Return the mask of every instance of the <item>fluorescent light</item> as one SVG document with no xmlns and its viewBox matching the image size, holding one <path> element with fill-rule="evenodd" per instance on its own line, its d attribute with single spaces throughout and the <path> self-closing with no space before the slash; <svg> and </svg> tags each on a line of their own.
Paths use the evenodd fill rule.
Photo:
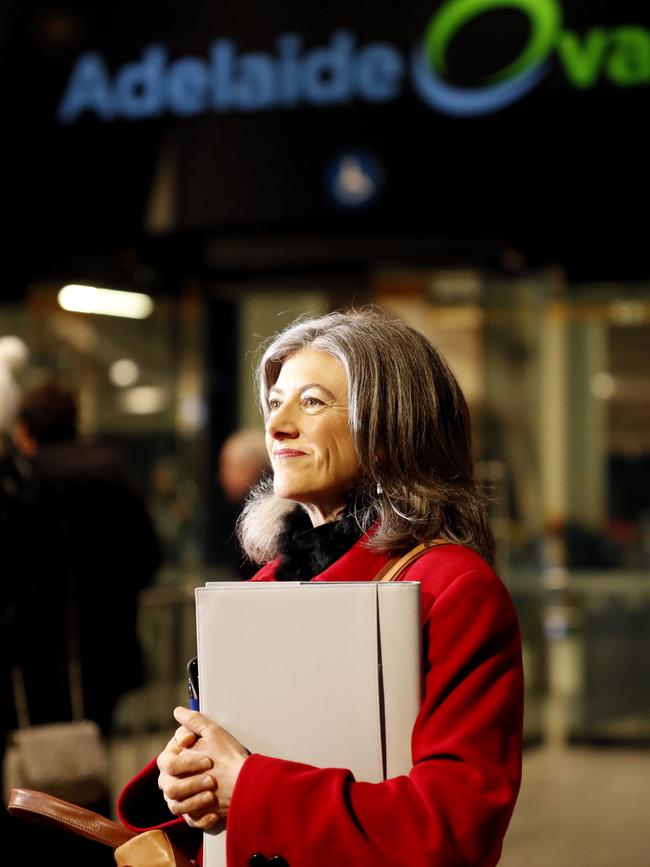
<svg viewBox="0 0 650 867">
<path fill-rule="evenodd" d="M 152 313 L 154 305 L 151 297 L 145 294 L 76 284 L 70 284 L 63 287 L 58 294 L 58 303 L 64 309 L 69 311 L 138 319 L 144 319 Z"/>
</svg>

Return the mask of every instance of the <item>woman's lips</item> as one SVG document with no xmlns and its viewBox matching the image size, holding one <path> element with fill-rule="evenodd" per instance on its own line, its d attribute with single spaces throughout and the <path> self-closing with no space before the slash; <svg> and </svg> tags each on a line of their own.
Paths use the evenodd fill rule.
<svg viewBox="0 0 650 867">
<path fill-rule="evenodd" d="M 281 449 L 273 451 L 273 459 L 282 459 L 303 456 L 306 454 L 301 451 L 293 449 Z"/>
</svg>

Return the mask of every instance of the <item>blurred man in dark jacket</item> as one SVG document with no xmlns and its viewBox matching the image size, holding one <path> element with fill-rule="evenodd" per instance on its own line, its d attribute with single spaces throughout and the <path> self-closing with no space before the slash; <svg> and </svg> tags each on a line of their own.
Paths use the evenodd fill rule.
<svg viewBox="0 0 650 867">
<path fill-rule="evenodd" d="M 15 551 L 11 575 L 6 575 L 16 599 L 14 633 L 15 662 L 22 668 L 31 723 L 71 719 L 68 658 L 78 644 L 86 718 L 93 719 L 108 733 L 118 695 L 142 682 L 142 662 L 136 629 L 138 593 L 151 582 L 160 562 L 159 546 L 142 497 L 136 491 L 115 452 L 106 446 L 77 439 L 77 407 L 73 394 L 53 383 L 26 392 L 21 402 L 14 433 L 15 445 L 31 461 L 31 475 L 23 494 L 11 544 Z"/>
</svg>

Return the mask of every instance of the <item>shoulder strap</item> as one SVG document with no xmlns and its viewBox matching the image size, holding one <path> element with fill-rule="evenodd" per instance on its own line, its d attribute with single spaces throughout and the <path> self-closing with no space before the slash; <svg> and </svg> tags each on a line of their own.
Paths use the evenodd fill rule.
<svg viewBox="0 0 650 867">
<path fill-rule="evenodd" d="M 449 544 L 446 539 L 434 539 L 420 543 L 400 557 L 389 560 L 376 575 L 374 580 L 384 582 L 395 581 L 399 576 L 408 566 L 433 547 Z"/>
<path fill-rule="evenodd" d="M 135 832 L 130 831 L 120 824 L 101 815 L 45 793 L 21 788 L 13 788 L 6 808 L 14 816 L 61 829 L 86 838 L 109 846 L 115 849 L 135 836 Z"/>
</svg>

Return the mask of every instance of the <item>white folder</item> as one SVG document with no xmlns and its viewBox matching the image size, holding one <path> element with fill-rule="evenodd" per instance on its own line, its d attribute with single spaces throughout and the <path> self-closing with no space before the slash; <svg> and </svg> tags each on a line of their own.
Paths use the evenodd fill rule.
<svg viewBox="0 0 650 867">
<path fill-rule="evenodd" d="M 421 701 L 421 656 L 420 585 L 416 582 L 212 582 L 196 590 L 200 709 L 236 737 L 249 751 L 317 766 L 350 769 L 357 780 L 373 782 L 408 773 L 411 767 L 411 734 Z M 205 837 L 204 867 L 226 867 L 224 822 Z"/>
</svg>

